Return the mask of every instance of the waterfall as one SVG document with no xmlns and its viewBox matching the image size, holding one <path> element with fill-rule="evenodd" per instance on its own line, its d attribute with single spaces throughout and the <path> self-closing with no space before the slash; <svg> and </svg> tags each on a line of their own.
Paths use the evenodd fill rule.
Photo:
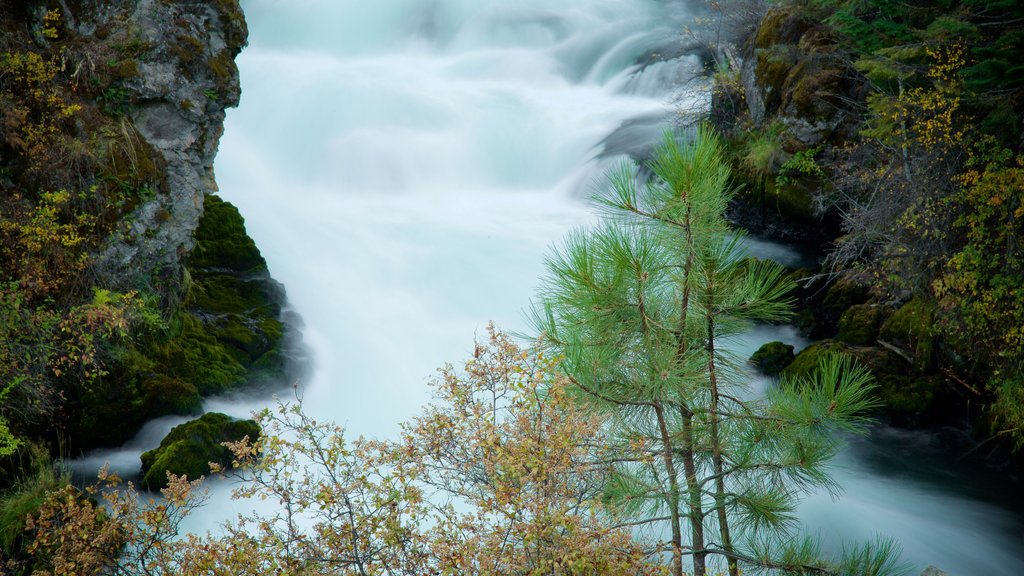
<svg viewBox="0 0 1024 576">
<path fill-rule="evenodd" d="M 680 79 L 693 78 L 700 64 L 681 50 L 686 4 L 670 0 L 242 0 L 250 26 L 250 45 L 239 58 L 243 91 L 240 109 L 230 111 L 216 166 L 222 196 L 239 207 L 274 276 L 286 285 L 292 307 L 303 319 L 302 337 L 311 350 L 313 369 L 301 382 L 306 410 L 316 418 L 337 421 L 354 434 L 387 436 L 424 405 L 435 368 L 467 358 L 488 320 L 507 330 L 526 329 L 522 314 L 537 283 L 547 249 L 573 227 L 594 219 L 585 199 L 611 164 L 649 148 L 672 118 Z M 826 496 L 813 497 L 800 509 L 801 518 L 830 545 L 883 533 L 902 540 L 915 573 L 932 563 L 956 576 L 1024 574 L 1024 540 L 1019 511 L 1005 509 L 1015 496 L 969 486 L 968 473 L 945 464 L 916 475 L 924 458 L 949 464 L 929 446 L 926 435 L 881 429 L 871 440 L 857 442 L 836 464 L 836 476 L 847 492 L 835 503 Z M 805 344 L 791 327 L 760 327 L 733 345 L 743 358 L 764 341 L 781 339 L 800 346 Z M 190 524 L 202 530 L 231 515 L 224 507 L 228 487 L 214 484 L 214 502 Z M 210 399 L 205 407 L 243 416 L 270 402 L 264 397 Z M 758 255 L 797 264 L 800 255 L 770 242 L 751 246 Z M 116 454 L 122 463 L 156 443 L 152 428 Z"/>
</svg>

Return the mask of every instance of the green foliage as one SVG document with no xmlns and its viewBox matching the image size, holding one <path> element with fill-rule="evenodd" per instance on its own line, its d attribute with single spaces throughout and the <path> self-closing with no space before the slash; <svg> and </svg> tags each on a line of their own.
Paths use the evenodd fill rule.
<svg viewBox="0 0 1024 576">
<path fill-rule="evenodd" d="M 776 551 L 761 555 L 752 553 L 759 538 L 790 538 L 796 494 L 817 487 L 833 487 L 823 466 L 839 447 L 838 438 L 830 430 L 864 431 L 866 411 L 877 406 L 870 375 L 850 361 L 828 354 L 760 400 L 744 400 L 746 383 L 721 346 L 722 340 L 748 329 L 752 322 L 770 322 L 788 318 L 791 282 L 778 264 L 746 258 L 741 235 L 730 229 L 723 216 L 732 192 L 727 188 L 729 170 L 717 137 L 702 129 L 684 146 L 668 134 L 651 163 L 652 180 L 644 186 L 637 181 L 634 167 L 626 166 L 611 176 L 611 189 L 596 200 L 611 215 L 601 228 L 573 233 L 547 263 L 548 272 L 534 316 L 541 343 L 565 359 L 560 365 L 582 401 L 607 418 L 611 445 L 620 447 L 612 477 L 606 485 L 606 501 L 642 524 L 669 523 L 661 548 L 673 551 L 671 573 L 683 574 L 683 556 L 690 556 L 694 574 L 705 575 L 709 556 L 722 555 L 732 576 L 741 569 L 786 572 L 817 568 L 830 574 L 835 568 L 816 559 L 794 565 Z"/>
<path fill-rule="evenodd" d="M 764 179 L 777 172 L 780 164 L 784 161 L 785 155 L 780 136 L 780 128 L 773 125 L 755 133 L 746 141 L 741 158 L 744 166 L 751 174 L 758 178 Z"/>
<path fill-rule="evenodd" d="M 815 146 L 810 148 L 797 151 L 779 167 L 775 181 L 777 187 L 782 187 L 791 184 L 794 178 L 806 177 L 820 179 L 824 179 L 825 175 L 824 171 L 819 164 L 815 161 L 815 157 L 821 152 L 821 146 Z"/>
<path fill-rule="evenodd" d="M 51 493 L 68 485 L 69 479 L 67 475 L 55 473 L 53 466 L 48 464 L 40 467 L 9 490 L 0 494 L 0 550 L 4 558 L 16 558 L 21 556 L 26 534 L 27 520 L 36 513 Z"/>
<path fill-rule="evenodd" d="M 7 421 L 2 415 L 2 409 L 6 403 L 6 400 L 11 391 L 20 381 L 15 379 L 6 384 L 0 391 L 0 458 L 13 455 L 21 444 L 21 441 L 11 433 Z"/>
</svg>

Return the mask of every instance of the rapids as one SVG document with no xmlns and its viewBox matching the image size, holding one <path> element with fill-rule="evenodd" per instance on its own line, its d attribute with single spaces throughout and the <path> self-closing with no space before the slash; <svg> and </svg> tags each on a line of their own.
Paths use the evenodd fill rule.
<svg viewBox="0 0 1024 576">
<path fill-rule="evenodd" d="M 426 401 L 428 379 L 444 362 L 461 363 L 490 319 L 506 330 L 526 329 L 522 314 L 537 283 L 546 250 L 570 229 L 594 219 L 585 199 L 613 161 L 649 147 L 672 120 L 681 82 L 699 73 L 697 58 L 679 54 L 688 11 L 684 2 L 664 0 L 242 0 L 250 28 L 250 45 L 239 58 L 243 94 L 240 109 L 230 111 L 216 166 L 222 196 L 239 207 L 275 278 L 286 284 L 291 306 L 303 319 L 302 336 L 312 355 L 312 369 L 301 383 L 306 408 L 315 418 L 336 420 L 354 434 L 390 435 Z M 941 461 L 924 435 L 880 429 L 870 440 L 856 442 L 837 464 L 837 478 L 847 491 L 839 501 L 813 496 L 800 511 L 809 528 L 835 547 L 840 538 L 869 538 L 879 532 L 901 539 L 914 574 L 933 563 L 955 576 L 1024 574 L 1024 533 L 1019 512 L 1006 506 L 1015 497 L 969 485 L 967 471 L 936 465 L 917 475 L 923 460 Z M 154 445 L 174 421 L 159 421 L 123 449 L 92 455 L 88 466 L 107 458 L 130 470 L 140 451 Z M 805 344 L 790 327 L 760 327 L 734 346 L 745 355 L 765 341 L 782 339 L 800 346 Z M 206 407 L 242 416 L 269 403 L 267 398 L 249 396 L 208 400 Z M 214 501 L 192 522 L 205 529 L 225 517 L 226 486 L 214 486 Z M 792 262 L 801 256 L 779 245 L 754 243 L 754 253 Z M 655 65 L 639 66 L 637 60 L 654 53 L 667 56 Z M 702 106 L 700 96 L 683 96 L 684 105 Z"/>
</svg>

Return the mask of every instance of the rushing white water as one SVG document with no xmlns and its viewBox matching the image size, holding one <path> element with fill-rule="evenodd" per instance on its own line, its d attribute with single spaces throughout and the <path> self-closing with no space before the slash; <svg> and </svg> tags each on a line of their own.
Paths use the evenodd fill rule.
<svg viewBox="0 0 1024 576">
<path fill-rule="evenodd" d="M 681 2 L 662 0 L 243 0 L 250 27 L 250 45 L 239 58 L 243 88 L 242 107 L 230 112 L 216 167 L 222 195 L 240 208 L 275 277 L 286 285 L 292 307 L 304 318 L 303 337 L 313 354 L 313 371 L 301 382 L 307 410 L 317 418 L 338 421 L 355 434 L 388 435 L 425 403 L 429 378 L 438 366 L 466 358 L 488 320 L 506 329 L 525 329 L 521 314 L 542 270 L 542 256 L 567 230 L 593 217 L 582 197 L 619 153 L 646 149 L 669 121 L 676 82 L 693 74 L 697 62 L 685 56 L 642 68 L 632 64 L 647 52 L 672 53 L 687 11 Z M 955 576 L 1024 574 L 1020 517 L 961 489 L 950 493 L 945 478 L 918 478 L 896 472 L 916 465 L 908 458 L 872 467 L 872 453 L 904 444 L 859 444 L 839 462 L 838 475 L 848 492 L 839 502 L 814 497 L 801 510 L 810 527 L 830 543 L 887 533 L 902 540 L 916 571 L 935 563 Z M 763 326 L 735 344 L 737 355 L 748 355 L 762 342 L 779 339 L 803 345 L 793 329 Z M 140 450 L 155 445 L 170 421 L 153 423 L 149 432 L 114 454 L 128 471 Z M 264 398 L 210 400 L 206 407 L 241 416 L 269 402 Z M 216 487 L 214 505 L 202 512 L 196 526 L 224 518 L 225 488 Z M 777 245 L 756 242 L 752 248 L 760 255 L 796 263 L 800 256 Z"/>
</svg>

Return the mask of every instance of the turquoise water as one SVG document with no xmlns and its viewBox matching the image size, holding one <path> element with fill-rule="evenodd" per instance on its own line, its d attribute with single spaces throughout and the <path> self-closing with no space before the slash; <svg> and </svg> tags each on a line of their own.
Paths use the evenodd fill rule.
<svg viewBox="0 0 1024 576">
<path fill-rule="evenodd" d="M 312 370 L 300 383 L 308 411 L 317 418 L 336 420 L 354 434 L 389 435 L 427 400 L 427 383 L 437 367 L 465 359 L 489 320 L 508 330 L 525 329 L 522 313 L 542 271 L 542 255 L 570 229 L 594 219 L 584 199 L 624 150 L 643 150 L 675 116 L 679 82 L 693 76 L 696 62 L 684 56 L 642 69 L 632 63 L 646 52 L 674 53 L 688 14 L 682 2 L 644 0 L 243 0 L 250 27 L 250 45 L 239 58 L 243 91 L 240 109 L 230 111 L 215 170 L 222 195 L 240 208 L 275 277 L 286 285 L 292 307 L 303 319 L 302 337 L 312 352 Z M 984 497 L 995 490 L 994 480 L 927 463 L 948 459 L 930 445 L 928 436 L 881 429 L 871 441 L 858 443 L 837 462 L 835 473 L 847 490 L 843 498 L 813 497 L 800 510 L 809 529 L 832 543 L 885 533 L 901 539 L 915 574 L 932 563 L 956 576 L 1024 574 L 1024 542 L 1019 514 L 1006 509 L 1007 496 Z M 111 457 L 130 471 L 140 451 L 156 444 L 173 422 L 158 422 L 124 449 L 98 454 L 89 463 Z M 793 329 L 763 326 L 734 345 L 738 355 L 748 354 L 764 341 L 780 339 L 803 345 Z M 202 530 L 229 516 L 226 486 L 215 486 L 213 502 L 192 523 Z M 242 416 L 270 402 L 265 397 L 213 399 L 206 407 Z M 801 256 L 782 246 L 758 242 L 752 249 L 762 255 L 796 263 Z M 701 106 L 700 97 L 683 97 L 683 106 Z"/>
</svg>

